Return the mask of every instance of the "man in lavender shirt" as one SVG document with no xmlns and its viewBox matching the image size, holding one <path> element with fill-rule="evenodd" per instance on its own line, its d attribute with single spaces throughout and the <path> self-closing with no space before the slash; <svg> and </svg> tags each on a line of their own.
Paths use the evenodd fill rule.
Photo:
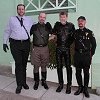
<svg viewBox="0 0 100 100">
<path fill-rule="evenodd" d="M 22 86 L 25 89 L 29 89 L 29 87 L 26 83 L 26 68 L 29 54 L 30 48 L 30 34 L 29 34 L 31 26 L 32 26 L 33 22 L 29 17 L 25 16 L 24 17 L 25 11 L 25 6 L 23 4 L 19 4 L 18 6 L 17 4 L 17 10 L 18 16 L 11 17 L 9 20 L 9 22 L 6 29 L 5 30 L 3 40 L 3 49 L 6 53 L 8 49 L 9 49 L 7 44 L 9 39 L 10 44 L 10 47 L 11 53 L 14 59 L 15 63 L 15 71 L 16 79 L 17 87 L 15 93 L 17 94 L 21 93 Z"/>
</svg>

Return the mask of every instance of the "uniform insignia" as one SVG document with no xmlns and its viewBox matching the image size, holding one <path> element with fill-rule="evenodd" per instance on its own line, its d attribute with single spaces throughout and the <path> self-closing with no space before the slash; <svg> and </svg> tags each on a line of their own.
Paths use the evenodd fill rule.
<svg viewBox="0 0 100 100">
<path fill-rule="evenodd" d="M 88 34 L 90 33 L 86 33 L 86 37 Z"/>
<path fill-rule="evenodd" d="M 85 39 L 85 36 L 83 36 L 83 39 Z"/>
</svg>

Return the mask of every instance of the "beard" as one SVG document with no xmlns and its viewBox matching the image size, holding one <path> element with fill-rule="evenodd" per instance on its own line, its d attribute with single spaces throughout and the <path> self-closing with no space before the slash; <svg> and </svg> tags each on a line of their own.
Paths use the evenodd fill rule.
<svg viewBox="0 0 100 100">
<path fill-rule="evenodd" d="M 18 13 L 19 16 L 24 16 L 25 13 Z"/>
<path fill-rule="evenodd" d="M 80 23 L 79 26 L 81 29 L 83 26 L 83 24 Z"/>
<path fill-rule="evenodd" d="M 44 24 L 46 22 L 43 20 L 38 21 L 41 23 L 39 24 Z"/>
<path fill-rule="evenodd" d="M 61 21 L 61 22 L 64 26 L 66 23 L 66 21 Z"/>
</svg>

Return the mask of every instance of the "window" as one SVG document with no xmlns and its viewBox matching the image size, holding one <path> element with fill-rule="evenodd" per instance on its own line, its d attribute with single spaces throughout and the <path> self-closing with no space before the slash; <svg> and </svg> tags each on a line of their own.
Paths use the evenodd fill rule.
<svg viewBox="0 0 100 100">
<path fill-rule="evenodd" d="M 76 0 L 23 0 L 24 5 L 25 3 L 26 9 L 26 14 L 29 14 L 27 15 L 31 14 L 35 13 L 33 14 L 38 14 L 39 12 L 44 11 L 47 13 L 58 13 L 60 11 L 65 10 L 69 12 L 76 12 L 76 7 L 77 7 L 76 3 L 77 5 Z"/>
</svg>

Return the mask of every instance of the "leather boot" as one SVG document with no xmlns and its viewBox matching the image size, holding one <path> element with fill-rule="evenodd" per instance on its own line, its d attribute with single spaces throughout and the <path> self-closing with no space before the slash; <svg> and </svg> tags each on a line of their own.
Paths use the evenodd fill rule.
<svg viewBox="0 0 100 100">
<path fill-rule="evenodd" d="M 34 79 L 35 83 L 33 87 L 35 91 L 36 89 L 37 91 L 39 84 L 39 73 L 34 73 Z"/>
<path fill-rule="evenodd" d="M 42 76 L 41 83 L 42 87 L 43 85 L 45 89 L 49 89 L 49 88 L 46 82 L 47 72 L 41 72 Z"/>
<path fill-rule="evenodd" d="M 89 75 L 90 77 L 89 73 L 89 69 L 87 68 L 88 69 L 84 68 L 83 72 L 84 70 L 84 87 L 88 87 L 89 81 Z"/>
<path fill-rule="evenodd" d="M 22 86 L 17 86 L 15 93 L 17 94 L 21 93 Z"/>
<path fill-rule="evenodd" d="M 62 65 L 61 67 L 58 63 L 57 71 L 59 84 L 58 89 L 57 87 L 56 92 L 61 92 L 61 91 L 63 88 L 63 76 Z"/>
<path fill-rule="evenodd" d="M 76 68 L 76 78 L 79 88 L 78 86 L 78 90 L 74 93 L 74 95 L 78 95 L 83 92 L 83 86 L 82 77 L 81 72 L 82 74 L 82 69 L 80 68 Z"/>
<path fill-rule="evenodd" d="M 42 81 L 41 85 L 42 84 L 43 87 L 44 85 L 44 88 L 48 90 L 49 88 L 46 82 L 47 81 Z"/>
<path fill-rule="evenodd" d="M 70 94 L 71 92 L 71 85 L 67 84 L 66 93 L 66 94 Z"/>
<path fill-rule="evenodd" d="M 66 94 L 70 94 L 71 93 L 71 89 L 72 79 L 72 69 L 69 65 L 69 68 L 68 66 L 66 67 L 67 71 L 67 83 Z"/>
<path fill-rule="evenodd" d="M 27 90 L 28 88 L 29 90 L 29 86 L 27 84 L 23 84 L 23 88 Z"/>
<path fill-rule="evenodd" d="M 78 85 L 79 86 L 83 86 L 82 78 L 82 74 L 80 73 L 82 73 L 82 69 L 80 68 L 76 68 L 76 78 Z"/>
<path fill-rule="evenodd" d="M 86 86 L 84 86 L 84 88 L 83 92 L 85 96 L 85 97 L 89 98 L 90 96 L 88 91 L 88 87 Z"/>
<path fill-rule="evenodd" d="M 83 92 L 83 86 L 79 86 L 78 89 L 74 94 L 74 95 L 78 95 Z"/>
<path fill-rule="evenodd" d="M 63 84 L 59 84 L 58 89 L 57 87 L 56 92 L 61 92 L 61 91 L 63 88 Z"/>
<path fill-rule="evenodd" d="M 84 73 L 84 88 L 83 92 L 85 96 L 85 97 L 89 98 L 90 96 L 88 90 L 89 78 L 89 67 L 83 69 Z"/>
<path fill-rule="evenodd" d="M 39 85 L 39 81 L 35 81 L 34 87 L 33 85 L 34 90 L 37 90 Z"/>
</svg>

